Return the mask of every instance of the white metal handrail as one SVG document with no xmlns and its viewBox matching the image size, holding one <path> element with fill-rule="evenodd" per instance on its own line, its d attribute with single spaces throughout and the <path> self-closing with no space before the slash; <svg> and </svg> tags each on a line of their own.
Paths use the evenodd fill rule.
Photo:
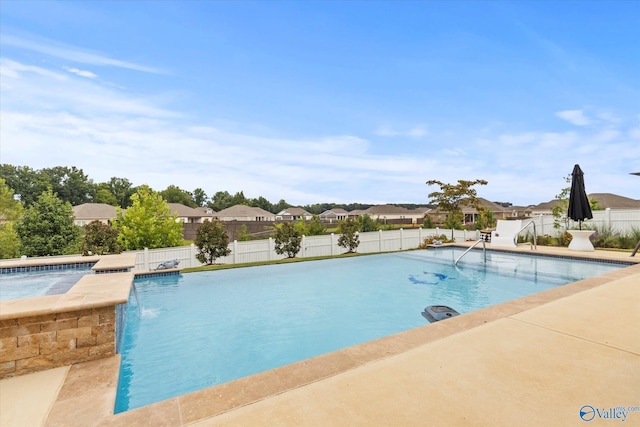
<svg viewBox="0 0 640 427">
<path fill-rule="evenodd" d="M 536 225 L 534 221 L 530 220 L 515 234 L 514 238 L 514 242 L 517 247 L 517 237 L 519 233 L 526 229 L 529 225 L 533 224 L 533 231 L 534 235 L 532 247 L 532 251 L 533 249 L 537 250 L 537 238 Z"/>
<path fill-rule="evenodd" d="M 454 263 L 454 265 L 457 265 L 461 258 L 474 248 L 478 243 L 482 242 L 483 244 L 483 250 L 484 260 L 486 263 L 486 242 L 484 238 L 482 238 L 478 240 L 472 245 L 459 257 L 458 257 Z"/>
</svg>

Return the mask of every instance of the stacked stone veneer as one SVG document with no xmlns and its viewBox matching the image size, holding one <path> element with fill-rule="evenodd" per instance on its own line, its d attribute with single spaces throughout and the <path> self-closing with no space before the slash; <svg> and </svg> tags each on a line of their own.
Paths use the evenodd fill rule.
<svg viewBox="0 0 640 427">
<path fill-rule="evenodd" d="M 111 356 L 116 353 L 116 305 L 103 307 L 82 309 L 74 311 L 47 314 L 11 319 L 0 320 L 0 378 L 4 378 Z"/>
</svg>

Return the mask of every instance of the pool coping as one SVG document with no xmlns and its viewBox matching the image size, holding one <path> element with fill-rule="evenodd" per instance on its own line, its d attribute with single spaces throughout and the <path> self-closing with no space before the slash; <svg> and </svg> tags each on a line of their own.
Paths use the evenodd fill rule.
<svg viewBox="0 0 640 427">
<path fill-rule="evenodd" d="M 335 376 L 376 361 L 400 354 L 421 346 L 554 301 L 633 275 L 640 277 L 640 259 L 628 257 L 623 259 L 624 254 L 605 251 L 582 253 L 567 252 L 566 248 L 554 248 L 538 247 L 537 255 L 560 256 L 567 255 L 573 258 L 595 260 L 615 260 L 635 264 L 618 270 L 468 313 L 443 321 L 423 326 L 263 372 L 114 415 L 113 410 L 118 379 L 120 356 L 73 365 L 70 370 L 45 424 L 46 426 L 125 425 L 154 425 L 181 426 L 195 423 L 262 400 Z M 500 251 L 532 253 L 521 248 L 505 249 Z M 469 247 L 465 243 L 452 246 Z"/>
</svg>

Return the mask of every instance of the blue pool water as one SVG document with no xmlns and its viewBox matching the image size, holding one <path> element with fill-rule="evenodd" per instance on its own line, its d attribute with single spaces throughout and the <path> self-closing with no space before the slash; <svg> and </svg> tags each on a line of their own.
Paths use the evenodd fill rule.
<svg viewBox="0 0 640 427">
<path fill-rule="evenodd" d="M 4 273 L 0 275 L 0 301 L 48 295 L 54 295 L 66 293 L 82 277 L 87 274 L 93 274 L 89 267 L 82 269 L 65 269 L 46 271 L 39 271 L 8 273 Z"/>
<path fill-rule="evenodd" d="M 617 269 L 623 265 L 518 255 L 488 251 L 486 264 L 480 251 L 472 251 L 455 267 L 454 260 L 463 252 L 459 249 L 441 248 L 435 250 L 405 252 L 195 273 L 135 280 L 140 307 L 133 296 L 128 305 L 121 349 L 121 367 L 115 412 L 120 412 L 346 347 L 427 324 L 421 313 L 427 305 L 447 305 L 464 313 Z"/>
</svg>

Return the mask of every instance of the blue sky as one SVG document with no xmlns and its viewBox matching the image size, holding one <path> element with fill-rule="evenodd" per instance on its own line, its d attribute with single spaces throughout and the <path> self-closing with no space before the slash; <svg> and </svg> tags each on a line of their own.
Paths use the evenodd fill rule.
<svg viewBox="0 0 640 427">
<path fill-rule="evenodd" d="M 486 179 L 489 185 L 478 187 L 479 197 L 525 205 L 551 200 L 565 185 L 564 179 L 578 162 L 583 170 L 588 193 L 610 192 L 640 200 L 640 178 L 629 174 L 640 170 L 640 1 L 564 1 L 560 2 L 402 1 L 231 1 L 109 1 L 4 1 L 0 2 L 0 162 L 33 167 L 77 166 L 98 183 L 117 176 L 161 190 L 172 184 L 189 191 L 201 187 L 210 196 L 219 190 L 299 204 L 327 202 L 396 203 L 426 203 L 433 188 L 424 184 L 429 178 L 453 183 L 460 179 Z"/>
</svg>

